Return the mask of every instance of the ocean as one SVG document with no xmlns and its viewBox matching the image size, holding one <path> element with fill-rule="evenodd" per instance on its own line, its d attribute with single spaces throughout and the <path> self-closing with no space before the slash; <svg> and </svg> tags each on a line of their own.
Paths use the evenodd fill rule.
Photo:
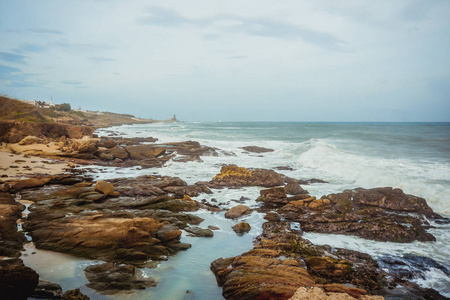
<svg viewBox="0 0 450 300">
<path fill-rule="evenodd" d="M 89 167 L 95 179 L 107 179 L 121 177 L 133 177 L 148 174 L 178 176 L 189 184 L 201 181 L 209 181 L 218 173 L 223 164 L 235 164 L 242 167 L 273 169 L 279 167 L 286 169 L 278 172 L 296 179 L 321 179 L 327 182 L 302 186 L 316 197 L 358 187 L 369 188 L 390 186 L 400 188 L 406 193 L 425 198 L 434 211 L 450 218 L 450 123 L 326 123 L 256 122 L 252 123 L 234 122 L 177 122 L 118 126 L 96 130 L 98 136 L 106 136 L 112 132 L 122 137 L 154 137 L 159 139 L 158 143 L 185 141 L 192 140 L 217 149 L 218 156 L 201 156 L 202 162 L 180 162 L 170 161 L 162 168 L 149 169 L 131 168 Z M 222 299 L 222 291 L 209 268 L 212 261 L 220 257 L 236 256 L 251 249 L 253 239 L 262 232 L 263 215 L 255 212 L 243 219 L 251 225 L 252 229 L 248 234 L 237 236 L 230 227 L 236 222 L 224 218 L 224 213 L 213 213 L 201 211 L 193 213 L 205 218 L 202 228 L 212 225 L 220 228 L 213 238 L 199 238 L 189 237 L 183 232 L 182 242 L 192 243 L 192 248 L 162 262 L 154 269 L 143 269 L 144 276 L 154 276 L 160 280 L 157 287 L 118 297 L 109 297 L 102 296 L 83 286 L 85 281 L 81 273 L 85 266 L 96 262 L 66 258 L 72 262 L 70 276 L 58 270 L 57 264 L 48 263 L 35 268 L 46 280 L 57 278 L 64 289 L 79 287 L 93 299 Z M 305 233 L 304 237 L 316 244 L 328 244 L 333 247 L 341 247 L 368 253 L 378 260 L 386 256 L 401 256 L 405 254 L 412 254 L 431 258 L 450 270 L 450 225 L 433 224 L 437 227 L 429 230 L 438 238 L 436 242 L 416 242 L 409 244 L 378 242 L 348 236 L 311 233 Z M 246 205 L 257 208 L 260 187 L 247 187 L 240 189 L 213 190 L 213 195 L 201 195 L 194 199 L 210 201 L 214 198 L 219 202 L 225 202 L 247 197 Z M 450 276 L 437 267 L 426 266 L 423 275 L 413 280 L 421 286 L 434 288 L 450 298 Z M 275 151 L 261 154 L 247 152 L 241 148 L 247 146 L 269 147 Z M 229 208 L 237 204 L 231 201 Z"/>
</svg>

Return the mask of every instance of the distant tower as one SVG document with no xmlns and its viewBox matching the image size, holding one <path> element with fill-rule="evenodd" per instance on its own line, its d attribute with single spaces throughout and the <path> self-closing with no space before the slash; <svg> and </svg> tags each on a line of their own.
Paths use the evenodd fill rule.
<svg viewBox="0 0 450 300">
<path fill-rule="evenodd" d="M 174 113 L 173 120 L 176 121 L 177 121 L 176 116 Z"/>
<path fill-rule="evenodd" d="M 53 106 L 53 100 L 51 95 L 51 99 L 50 106 Z"/>
</svg>

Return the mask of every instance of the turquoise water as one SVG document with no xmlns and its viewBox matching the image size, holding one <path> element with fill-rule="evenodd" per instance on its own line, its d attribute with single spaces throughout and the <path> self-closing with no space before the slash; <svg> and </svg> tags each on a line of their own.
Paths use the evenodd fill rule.
<svg viewBox="0 0 450 300">
<path fill-rule="evenodd" d="M 314 196 L 319 197 L 325 194 L 340 192 L 348 188 L 389 186 L 402 188 L 405 192 L 423 197 L 435 211 L 446 216 L 450 215 L 450 123 L 293 123 L 181 122 L 173 123 L 127 125 L 97 130 L 99 136 L 108 135 L 111 130 L 125 137 L 157 137 L 161 143 L 191 140 L 198 141 L 204 145 L 217 148 L 218 157 L 202 157 L 203 162 L 182 163 L 170 161 L 161 169 L 128 168 L 124 169 L 106 168 L 106 172 L 92 173 L 98 179 L 149 174 L 177 176 L 191 184 L 200 181 L 208 181 L 219 172 L 222 164 L 236 164 L 243 167 L 272 168 L 288 165 L 292 170 L 279 172 L 297 179 L 319 178 L 329 182 L 325 184 L 315 184 L 304 187 Z M 159 279 L 158 287 L 114 298 L 125 299 L 222 299 L 221 292 L 209 267 L 211 262 L 220 257 L 235 256 L 252 248 L 252 240 L 261 232 L 262 216 L 255 212 L 245 219 L 253 227 L 249 234 L 239 237 L 230 228 L 236 222 L 224 218 L 222 213 L 199 212 L 205 220 L 200 226 L 204 228 L 213 225 L 220 227 L 213 238 L 192 238 L 183 233 L 182 241 L 192 243 L 192 248 L 163 262 L 155 269 L 143 269 L 144 273 Z M 437 238 L 437 242 L 404 244 L 374 242 L 351 237 L 330 235 L 306 234 L 306 238 L 317 244 L 327 244 L 366 252 L 376 257 L 388 254 L 397 255 L 408 253 L 430 257 L 449 267 L 450 231 L 448 226 L 439 225 L 433 232 Z M 221 203 L 244 196 L 249 198 L 246 204 L 252 207 L 257 207 L 256 199 L 260 189 L 252 187 L 238 190 L 220 190 L 211 195 L 202 195 L 195 200 L 216 198 Z M 425 280 L 416 280 L 422 286 L 435 288 L 450 297 L 450 278 L 437 270 L 431 270 Z M 272 148 L 274 152 L 261 154 L 249 153 L 240 148 L 251 145 Z M 94 299 L 106 299 L 87 288 L 83 288 Z M 71 288 L 85 285 L 80 281 L 72 281 Z M 51 268 L 40 275 L 52 276 Z M 237 204 L 231 201 L 229 208 Z"/>
</svg>

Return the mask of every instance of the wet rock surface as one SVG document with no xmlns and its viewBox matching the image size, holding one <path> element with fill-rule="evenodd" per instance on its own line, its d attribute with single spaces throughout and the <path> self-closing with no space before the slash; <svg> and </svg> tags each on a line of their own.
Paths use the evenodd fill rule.
<svg viewBox="0 0 450 300">
<path fill-rule="evenodd" d="M 192 191 L 185 182 L 178 178 L 159 176 L 144 176 L 132 179 L 117 179 L 107 183 L 114 186 L 117 196 L 112 196 L 99 191 L 90 183 L 81 183 L 73 185 L 49 185 L 33 191 L 27 190 L 22 192 L 22 198 L 36 203 L 30 207 L 30 213 L 24 225 L 38 248 L 68 253 L 80 256 L 118 262 L 126 262 L 134 264 L 140 264 L 150 259 L 155 260 L 163 260 L 180 250 L 188 249 L 189 245 L 180 242 L 181 233 L 180 229 L 184 228 L 189 224 L 199 224 L 203 219 L 183 213 L 197 210 L 204 205 L 193 200 L 188 195 L 176 196 L 182 194 L 178 188 L 196 194 L 200 194 L 201 188 L 192 185 Z"/>
<path fill-rule="evenodd" d="M 438 220 L 447 220 L 432 211 L 423 198 L 405 194 L 401 189 L 386 188 L 348 190 L 338 194 L 331 194 L 318 199 L 313 197 L 296 201 L 289 201 L 280 210 L 281 214 L 288 220 L 300 223 L 302 230 L 323 233 L 346 234 L 379 241 L 403 242 L 422 241 L 436 241 L 435 237 L 426 231 L 430 226 L 427 219 Z M 279 204 L 281 200 L 269 200 L 273 203 Z"/>
<path fill-rule="evenodd" d="M 35 289 L 32 296 L 33 298 L 42 299 L 61 299 L 63 296 L 62 287 L 58 284 L 54 283 L 44 280 L 40 279 L 38 284 Z"/>
<path fill-rule="evenodd" d="M 219 286 L 223 286 L 223 296 L 227 299 L 287 299 L 294 297 L 293 299 L 382 299 L 385 295 L 389 300 L 401 295 L 401 299 L 446 299 L 433 290 L 421 288 L 415 284 L 408 283 L 397 279 L 382 270 L 376 261 L 367 254 L 356 251 L 325 246 L 317 246 L 302 238 L 298 231 L 292 230 L 289 222 L 276 220 L 263 223 L 263 233 L 258 237 L 253 249 L 236 257 L 220 258 L 211 263 L 211 270 L 215 275 Z M 300 286 L 305 289 L 298 290 Z"/>
<path fill-rule="evenodd" d="M 63 295 L 62 300 L 89 300 L 90 298 L 82 293 L 81 293 L 80 289 L 73 289 L 75 290 L 70 290 L 65 292 Z"/>
<path fill-rule="evenodd" d="M 241 222 L 233 226 L 232 227 L 233 231 L 234 231 L 239 235 L 243 235 L 245 233 L 249 232 L 251 229 L 251 225 L 246 222 Z"/>
<path fill-rule="evenodd" d="M 225 214 L 225 218 L 234 219 L 247 215 L 252 213 L 252 208 L 251 210 L 248 206 L 244 205 L 241 204 L 233 207 L 226 212 Z"/>
<path fill-rule="evenodd" d="M 261 153 L 274 152 L 274 149 L 267 148 L 256 146 L 246 146 L 241 148 L 244 150 L 250 152 L 257 153 Z"/>
<path fill-rule="evenodd" d="M 2 299 L 9 300 L 25 300 L 32 295 L 39 281 L 39 275 L 32 269 L 28 267 L 24 266 L 22 260 L 18 259 L 11 260 L 0 260 L 0 294 Z"/>
<path fill-rule="evenodd" d="M 141 271 L 132 265 L 122 265 L 111 263 L 105 263 L 97 265 L 89 266 L 84 270 L 86 277 L 89 281 L 87 286 L 103 294 L 116 294 L 121 292 L 139 289 L 144 289 L 149 287 L 153 287 L 157 285 L 157 281 L 152 278 L 147 278 L 143 277 Z"/>
<path fill-rule="evenodd" d="M 221 169 L 219 174 L 216 175 L 207 185 L 212 188 L 221 188 L 226 187 L 235 188 L 245 186 L 251 186 L 272 187 L 282 185 L 284 182 L 283 176 L 272 170 L 264 169 L 247 169 L 243 167 L 239 167 L 235 165 L 224 165 Z"/>
<path fill-rule="evenodd" d="M 25 241 L 25 238 L 22 232 L 19 232 L 17 228 L 17 221 L 21 216 L 22 212 L 25 207 L 21 204 L 15 201 L 12 196 L 9 192 L 0 192 L 0 256 L 11 257 L 19 257 L 22 246 Z"/>
<path fill-rule="evenodd" d="M 193 236 L 200 237 L 213 237 L 214 235 L 213 231 L 210 229 L 205 229 L 197 227 L 187 227 L 189 228 L 185 228 L 185 231 L 189 233 Z"/>
<path fill-rule="evenodd" d="M 365 266 L 358 266 L 351 261 L 349 256 L 341 256 L 334 252 L 332 256 L 325 256 L 326 251 L 320 247 L 316 246 L 305 240 L 297 233 L 291 230 L 289 222 L 278 222 L 267 222 L 263 224 L 263 234 L 259 236 L 253 249 L 239 256 L 224 259 L 220 258 L 211 264 L 211 269 L 216 276 L 218 284 L 223 287 L 223 294 L 226 299 L 288 299 L 293 296 L 298 288 L 313 286 L 317 284 L 342 283 L 351 283 L 362 287 L 373 286 L 381 287 L 386 284 L 382 276 L 378 276 L 377 263 L 368 256 Z M 366 289 L 360 293 L 367 294 Z"/>
</svg>

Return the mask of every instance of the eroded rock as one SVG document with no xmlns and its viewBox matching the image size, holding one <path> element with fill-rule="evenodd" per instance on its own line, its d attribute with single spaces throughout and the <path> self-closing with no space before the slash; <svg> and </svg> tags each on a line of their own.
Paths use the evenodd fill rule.
<svg viewBox="0 0 450 300">
<path fill-rule="evenodd" d="M 105 263 L 97 265 L 89 266 L 84 270 L 86 277 L 89 281 L 87 286 L 103 294 L 116 294 L 120 292 L 147 288 L 156 286 L 157 282 L 155 279 L 142 276 L 142 272 L 133 265 L 123 265 L 112 263 Z"/>
<path fill-rule="evenodd" d="M 251 213 L 252 211 L 248 206 L 244 205 L 238 205 L 228 210 L 225 214 L 225 218 L 233 219 L 241 217 L 244 215 L 252 214 Z"/>
<path fill-rule="evenodd" d="M 220 173 L 215 176 L 208 184 L 209 187 L 215 188 L 232 187 L 253 186 L 272 187 L 276 186 L 283 185 L 284 181 L 281 175 L 272 170 L 262 169 L 248 169 L 234 165 L 224 165 L 221 169 Z"/>
<path fill-rule="evenodd" d="M 338 194 L 331 194 L 318 199 L 306 199 L 290 202 L 280 209 L 282 213 L 288 220 L 299 222 L 303 230 L 325 233 L 351 234 L 359 237 L 381 241 L 403 242 L 422 241 L 435 241 L 435 237 L 424 230 L 430 226 L 426 218 L 437 219 L 445 219 L 432 211 L 423 198 L 405 194 L 399 189 L 385 188 L 348 190 Z"/>
</svg>

